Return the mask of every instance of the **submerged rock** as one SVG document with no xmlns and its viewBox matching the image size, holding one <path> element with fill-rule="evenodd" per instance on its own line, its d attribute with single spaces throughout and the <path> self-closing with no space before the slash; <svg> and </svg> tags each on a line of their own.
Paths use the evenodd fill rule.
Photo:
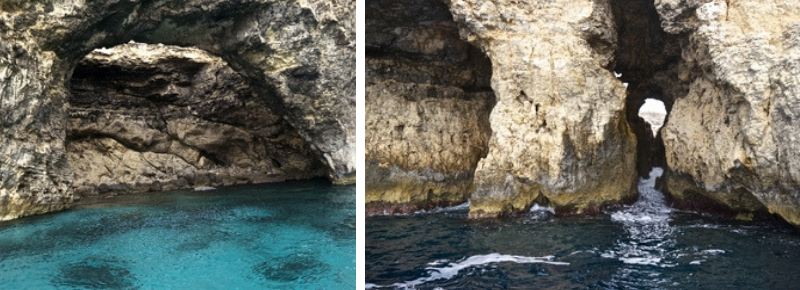
<svg viewBox="0 0 800 290">
<path fill-rule="evenodd" d="M 66 208 L 72 200 L 73 171 L 67 157 L 68 84 L 73 71 L 83 57 L 96 48 L 110 47 L 130 41 L 198 47 L 225 60 L 247 83 L 261 100 L 295 130 L 297 138 L 305 142 L 315 158 L 324 165 L 326 174 L 334 181 L 351 180 L 355 170 L 355 25 L 353 1 L 298 2 L 247 0 L 212 1 L 192 0 L 163 2 L 141 1 L 87 1 L 52 0 L 38 1 L 7 0 L 0 5 L 0 112 L 0 191 L 0 220 Z M 120 147 L 109 140 L 98 140 L 90 146 Z M 152 157 L 158 162 L 180 161 L 173 158 Z M 201 161 L 187 158 L 187 165 Z M 191 128 L 178 126 L 177 131 Z"/>
</svg>

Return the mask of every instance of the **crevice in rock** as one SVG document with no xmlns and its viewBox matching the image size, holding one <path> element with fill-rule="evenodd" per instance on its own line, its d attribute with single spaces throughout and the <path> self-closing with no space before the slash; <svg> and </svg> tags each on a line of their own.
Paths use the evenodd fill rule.
<svg viewBox="0 0 800 290">
<path fill-rule="evenodd" d="M 719 188 L 711 188 L 697 183 L 705 172 L 698 172 L 699 176 L 694 176 L 669 169 L 664 141 L 662 137 L 663 127 L 654 137 L 649 124 L 639 116 L 639 110 L 649 97 L 663 102 L 667 112 L 663 125 L 667 125 L 675 101 L 689 95 L 690 85 L 698 78 L 707 73 L 701 68 L 684 60 L 682 55 L 687 54 L 696 61 L 704 57 L 691 56 L 693 47 L 690 43 L 691 29 L 679 29 L 667 27 L 673 33 L 667 33 L 662 26 L 662 21 L 652 0 L 613 0 L 611 4 L 618 33 L 618 45 L 614 67 L 615 73 L 619 73 L 621 81 L 628 83 L 625 108 L 627 121 L 637 138 L 636 170 L 640 177 L 647 178 L 652 167 L 661 167 L 665 169 L 664 177 L 658 179 L 657 187 L 666 194 L 671 207 L 702 212 L 725 214 L 747 219 L 766 215 L 765 207 L 752 193 L 745 189 L 726 185 Z M 680 16 L 673 14 L 672 19 L 690 19 L 688 13 L 694 14 L 695 9 L 685 9 Z M 735 113 L 725 111 L 721 108 L 722 121 L 727 125 L 729 114 L 734 117 Z M 679 158 L 693 158 L 688 156 Z"/>
<path fill-rule="evenodd" d="M 479 160 L 487 155 L 490 132 L 489 115 L 496 102 L 490 83 L 492 72 L 490 60 L 481 50 L 461 39 L 457 25 L 445 2 L 425 0 L 371 0 L 366 2 L 366 168 L 366 200 L 369 212 L 376 213 L 417 210 L 439 205 L 447 205 L 466 201 L 471 191 L 474 172 Z"/>
<path fill-rule="evenodd" d="M 232 69 L 222 60 L 199 49 L 137 43 L 130 43 L 111 48 L 96 50 L 83 59 L 74 70 L 70 83 L 66 144 L 68 162 L 75 173 L 73 186 L 76 195 L 109 194 L 248 183 L 257 183 L 320 177 L 325 175 L 326 167 L 299 134 L 285 119 L 282 112 L 271 108 L 264 99 L 255 94 L 245 79 Z"/>
<path fill-rule="evenodd" d="M 669 113 L 676 98 L 685 94 L 686 87 L 678 78 L 678 69 L 681 59 L 681 45 L 686 42 L 686 36 L 669 34 L 664 31 L 653 1 L 643 0 L 613 0 L 611 5 L 618 34 L 618 42 L 613 69 L 621 81 L 628 84 L 625 108 L 627 121 L 637 138 L 636 170 L 640 177 L 647 178 L 652 167 L 667 167 L 663 141 L 660 132 L 654 137 L 649 124 L 639 116 L 639 110 L 648 98 L 662 101 L 667 111 L 667 118 L 664 123 L 668 121 Z"/>
</svg>

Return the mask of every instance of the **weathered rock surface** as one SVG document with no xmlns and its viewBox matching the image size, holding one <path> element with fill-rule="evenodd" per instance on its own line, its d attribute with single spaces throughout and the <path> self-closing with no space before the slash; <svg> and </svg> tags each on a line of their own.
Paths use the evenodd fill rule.
<svg viewBox="0 0 800 290">
<path fill-rule="evenodd" d="M 488 120 L 495 98 L 489 86 L 491 63 L 479 50 L 458 38 L 458 29 L 444 3 L 424 0 L 384 1 L 367 1 L 366 51 L 366 200 L 369 213 L 410 211 L 435 205 L 466 201 L 472 188 L 473 173 L 479 159 L 486 155 L 490 131 Z"/>
<path fill-rule="evenodd" d="M 198 49 L 159 45 L 126 44 L 91 52 L 77 67 L 71 79 L 66 142 L 67 157 L 74 174 L 73 189 L 81 195 L 110 191 L 116 193 L 257 182 L 270 182 L 324 176 L 325 170 L 306 143 L 282 117 L 271 110 L 266 102 L 255 94 L 240 75 L 235 72 L 221 59 Z"/>
<path fill-rule="evenodd" d="M 198 47 L 222 58 L 247 81 L 250 87 L 291 125 L 325 166 L 332 181 L 349 180 L 354 173 L 355 121 L 355 1 L 299 1 L 233 0 L 225 1 L 191 0 L 163 2 L 141 1 L 3 0 L 0 6 L 0 109 L 3 113 L 0 117 L 0 220 L 65 208 L 72 199 L 71 185 L 73 178 L 66 154 L 67 88 L 72 71 L 86 54 L 98 47 L 110 47 L 133 40 L 144 42 Z"/>
<path fill-rule="evenodd" d="M 678 198 L 690 199 L 694 196 L 709 198 L 737 211 L 757 211 L 765 207 L 771 212 L 778 214 L 794 225 L 800 225 L 800 154 L 798 111 L 800 107 L 800 87 L 796 78 L 800 70 L 800 1 L 672 1 L 664 0 L 655 2 L 665 30 L 675 33 L 680 32 L 687 33 L 689 42 L 682 54 L 684 64 L 679 74 L 681 80 L 690 84 L 688 94 L 676 99 L 663 133 L 667 160 L 670 170 L 668 180 L 669 191 Z"/>
<path fill-rule="evenodd" d="M 634 164 L 636 141 L 625 120 L 625 88 L 609 69 L 618 42 L 610 6 L 607 1 L 554 1 L 528 2 L 452 0 L 450 9 L 461 28 L 462 36 L 483 49 L 492 61 L 492 87 L 498 99 L 490 118 L 492 133 L 487 157 L 481 160 L 475 173 L 475 192 L 471 195 L 471 217 L 493 216 L 525 210 L 535 201 L 544 202 L 562 211 L 577 212 L 591 212 L 604 205 L 633 198 L 635 177 Z"/>
<path fill-rule="evenodd" d="M 562 210 L 587 212 L 603 204 L 614 203 L 633 197 L 634 172 L 647 173 L 652 166 L 667 166 L 666 187 L 674 199 L 683 204 L 700 204 L 711 201 L 729 210 L 746 213 L 766 211 L 778 214 L 794 225 L 800 225 L 800 125 L 798 121 L 800 56 L 800 1 L 640 0 L 550 1 L 528 2 L 447 0 L 462 38 L 481 49 L 491 61 L 491 87 L 497 98 L 489 119 L 491 136 L 486 157 L 479 160 L 473 175 L 472 194 L 456 194 L 453 199 L 470 197 L 472 217 L 491 216 L 524 210 L 534 202 L 543 202 Z M 447 180 L 446 174 L 472 168 L 474 154 L 460 146 L 450 150 L 438 136 L 452 136 L 450 128 L 474 128 L 469 109 L 480 105 L 467 98 L 452 104 L 438 104 L 450 118 L 422 119 L 418 103 L 424 89 L 431 95 L 458 95 L 459 90 L 444 94 L 440 88 L 430 89 L 431 84 L 466 88 L 456 74 L 435 73 L 418 62 L 404 66 L 392 54 L 410 58 L 422 55 L 428 64 L 448 57 L 432 53 L 455 42 L 430 30 L 437 21 L 426 20 L 426 10 L 413 10 L 414 6 L 439 5 L 412 1 L 396 6 L 374 1 L 375 21 L 368 24 L 370 47 L 379 52 L 369 62 L 368 114 L 375 113 L 367 131 L 376 130 L 369 141 L 372 166 L 377 173 L 368 182 L 404 185 L 384 188 L 375 185 L 374 200 L 409 201 L 434 200 L 443 194 L 425 196 L 420 180 Z M 636 114 L 646 98 L 662 99 L 669 114 L 665 127 L 656 133 Z M 400 14 L 412 24 L 381 23 Z M 453 191 L 469 191 L 467 181 Z M 465 139 L 465 144 L 475 144 L 483 138 Z M 428 128 L 424 135 L 408 128 Z M 617 81 L 610 70 L 621 73 Z M 621 82 L 630 83 L 626 91 Z M 429 133 L 438 129 L 441 135 Z"/>
<path fill-rule="evenodd" d="M 501 1 L 447 1 L 451 15 L 436 1 L 403 1 L 399 5 L 370 0 L 367 4 L 368 69 L 367 106 L 367 202 L 414 203 L 462 200 L 471 197 L 471 217 L 489 217 L 526 210 L 535 202 L 546 203 L 564 212 L 591 212 L 606 204 L 617 203 L 634 197 L 634 164 L 636 144 L 633 134 L 627 125 L 625 111 L 625 87 L 610 71 L 618 42 L 609 2 L 604 1 L 521 3 Z M 496 96 L 496 105 L 474 93 L 479 79 L 473 77 L 479 69 L 461 64 L 464 44 L 457 40 L 450 17 L 458 24 L 461 38 L 480 48 L 491 61 L 491 79 L 491 88 Z M 487 122 L 481 119 L 491 109 L 490 129 L 482 129 Z M 489 133 L 491 137 L 487 147 L 485 141 Z"/>
</svg>

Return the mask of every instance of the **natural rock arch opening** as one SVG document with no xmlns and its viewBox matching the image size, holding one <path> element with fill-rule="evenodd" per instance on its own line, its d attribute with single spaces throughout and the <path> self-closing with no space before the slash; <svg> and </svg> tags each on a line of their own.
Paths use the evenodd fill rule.
<svg viewBox="0 0 800 290">
<path fill-rule="evenodd" d="M 692 88 L 706 71 L 693 62 L 701 61 L 706 55 L 695 55 L 691 29 L 687 27 L 679 28 L 674 27 L 675 15 L 670 15 L 665 18 L 660 15 L 653 1 L 641 0 L 616 0 L 611 2 L 619 38 L 619 46 L 616 53 L 615 71 L 621 73 L 620 79 L 628 84 L 625 108 L 628 124 L 637 137 L 636 169 L 640 177 L 647 178 L 651 167 L 665 167 L 665 173 L 658 183 L 661 190 L 666 194 L 671 206 L 691 210 L 729 214 L 737 214 L 742 213 L 746 216 L 761 215 L 764 211 L 764 206 L 753 195 L 742 188 L 731 187 L 723 188 L 704 187 L 685 174 L 670 168 L 669 164 L 698 158 L 688 152 L 682 152 L 675 156 L 675 148 L 671 148 L 672 160 L 668 161 L 668 152 L 664 137 L 667 128 L 662 128 L 654 138 L 650 126 L 639 115 L 639 109 L 649 97 L 663 102 L 667 113 L 664 125 L 668 127 L 673 107 L 677 101 L 690 95 Z M 701 118 L 720 119 L 728 120 L 729 111 L 722 110 Z M 688 17 L 695 17 L 696 7 L 688 8 L 677 18 Z M 675 138 L 684 139 L 674 134 L 681 134 L 682 129 L 671 128 L 669 137 L 674 142 Z M 692 117 L 678 113 L 676 118 L 679 124 Z M 680 25 L 687 25 L 698 20 L 690 19 Z M 691 123 L 683 126 L 697 126 Z M 688 55 L 692 60 L 683 59 Z"/>
<path fill-rule="evenodd" d="M 366 194 L 367 210 L 370 214 L 414 211 L 435 206 L 464 202 L 468 199 L 472 190 L 474 171 L 480 159 L 486 156 L 491 133 L 489 115 L 496 102 L 490 83 L 492 72 L 491 61 L 480 49 L 462 40 L 458 28 L 446 4 L 440 1 L 414 0 L 393 1 L 371 0 L 366 2 L 366 156 Z"/>
<path fill-rule="evenodd" d="M 685 84 L 680 81 L 677 71 L 681 60 L 681 48 L 686 42 L 685 36 L 666 33 L 661 26 L 661 22 L 653 2 L 646 0 L 616 0 L 610 2 L 618 36 L 618 42 L 613 69 L 618 78 L 627 84 L 625 111 L 628 124 L 637 137 L 636 168 L 639 177 L 647 178 L 652 167 L 667 167 L 662 136 L 659 131 L 654 137 L 649 124 L 639 116 L 639 111 L 648 98 L 663 102 L 667 115 L 664 124 L 668 121 L 669 113 L 676 98 L 686 93 Z"/>
<path fill-rule="evenodd" d="M 73 186 L 76 197 L 106 193 L 112 194 L 143 191 L 282 181 L 289 179 L 305 179 L 325 175 L 325 168 L 293 127 L 285 121 L 283 113 L 273 108 L 253 91 L 245 80 L 221 59 L 196 48 L 132 43 L 94 50 L 77 65 L 69 82 L 70 86 L 66 141 L 67 158 L 74 174 Z"/>
</svg>

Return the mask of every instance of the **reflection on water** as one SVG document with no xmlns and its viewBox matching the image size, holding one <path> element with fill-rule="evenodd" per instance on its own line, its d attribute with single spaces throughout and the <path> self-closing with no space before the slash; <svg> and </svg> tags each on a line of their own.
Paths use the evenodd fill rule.
<svg viewBox="0 0 800 290">
<path fill-rule="evenodd" d="M 64 212 L 0 223 L 0 289 L 355 289 L 355 187 L 332 186 L 324 182 L 296 182 L 296 183 L 255 186 L 239 186 L 204 192 L 180 191 L 118 197 L 103 204 L 95 204 Z"/>
<path fill-rule="evenodd" d="M 538 207 L 525 217 L 494 220 L 468 220 L 466 208 L 443 208 L 431 213 L 402 216 L 369 217 L 366 221 L 366 288 L 381 289 L 709 289 L 794 289 L 800 282 L 796 269 L 800 268 L 800 235 L 791 227 L 779 221 L 745 222 L 718 217 L 673 211 L 664 204 L 664 195 L 654 188 L 656 178 L 663 172 L 655 167 L 649 178 L 641 180 L 639 185 L 640 197 L 635 204 L 610 211 L 607 215 L 579 217 L 556 217 L 545 207 Z M 530 263 L 518 262 L 529 258 Z"/>
</svg>

